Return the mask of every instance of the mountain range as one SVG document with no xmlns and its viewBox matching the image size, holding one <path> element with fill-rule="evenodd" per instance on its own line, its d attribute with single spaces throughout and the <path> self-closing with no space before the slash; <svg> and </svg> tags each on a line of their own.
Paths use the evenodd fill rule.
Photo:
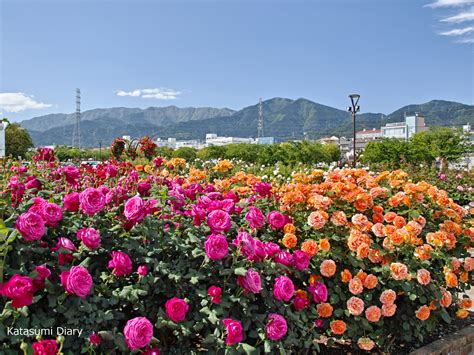
<svg viewBox="0 0 474 355">
<path fill-rule="evenodd" d="M 101 142 L 104 147 L 108 145 L 117 137 L 128 135 L 134 138 L 146 135 L 163 138 L 174 137 L 178 139 L 204 139 L 206 133 L 216 133 L 221 136 L 255 137 L 257 132 L 257 121 L 259 108 L 258 104 L 236 111 L 226 108 L 195 107 L 181 108 L 174 106 L 141 108 L 113 108 L 88 110 L 81 114 L 81 144 L 86 147 L 98 147 Z M 274 98 L 262 102 L 264 121 L 264 136 L 274 136 L 277 141 L 306 138 L 313 139 L 329 135 L 344 135 L 351 136 L 352 128 L 352 120 L 350 114 L 346 111 L 324 105 L 302 98 L 295 100 L 284 98 Z M 450 101 L 434 100 L 425 103 L 405 106 L 387 115 L 380 113 L 365 113 L 357 115 L 357 130 L 376 128 L 391 122 L 403 121 L 405 114 L 413 114 L 417 112 L 425 116 L 426 125 L 458 126 L 468 123 L 474 125 L 474 106 Z M 36 145 L 71 144 L 76 114 L 50 114 L 22 121 L 20 124 L 29 131 Z"/>
</svg>

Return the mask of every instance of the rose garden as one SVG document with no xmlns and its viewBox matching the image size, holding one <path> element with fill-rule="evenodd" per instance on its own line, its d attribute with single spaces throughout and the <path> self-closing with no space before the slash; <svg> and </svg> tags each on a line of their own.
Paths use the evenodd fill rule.
<svg viewBox="0 0 474 355">
<path fill-rule="evenodd" d="M 402 170 L 336 169 L 302 164 L 286 174 L 268 174 L 263 168 L 228 160 L 190 161 L 144 154 L 142 161 L 112 159 L 95 167 L 62 165 L 50 150 L 41 148 L 28 167 L 14 161 L 6 161 L 1 172 L 4 183 L 0 209 L 1 296 L 0 353 L 15 354 L 140 353 L 144 354 L 217 353 L 248 353 L 377 352 L 401 353 L 422 345 L 438 327 L 469 318 L 472 301 L 465 293 L 473 283 L 474 260 L 469 252 L 474 240 L 474 224 L 464 200 L 472 201 L 472 176 L 452 178 L 453 185 L 466 178 L 467 190 L 459 196 L 438 184 Z M 81 335 L 9 335 L 12 329 L 59 328 L 82 329 Z M 445 177 L 438 182 L 447 185 Z"/>
</svg>

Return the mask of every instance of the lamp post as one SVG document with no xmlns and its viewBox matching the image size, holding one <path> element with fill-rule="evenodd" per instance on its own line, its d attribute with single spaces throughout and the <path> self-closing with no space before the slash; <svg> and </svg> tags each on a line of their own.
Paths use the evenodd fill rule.
<svg viewBox="0 0 474 355">
<path fill-rule="evenodd" d="M 357 167 L 356 166 L 356 113 L 360 110 L 360 106 L 358 104 L 360 98 L 360 94 L 352 94 L 348 96 L 351 100 L 351 105 L 353 106 L 348 107 L 348 111 L 351 112 L 352 116 L 353 124 L 353 168 Z"/>
</svg>

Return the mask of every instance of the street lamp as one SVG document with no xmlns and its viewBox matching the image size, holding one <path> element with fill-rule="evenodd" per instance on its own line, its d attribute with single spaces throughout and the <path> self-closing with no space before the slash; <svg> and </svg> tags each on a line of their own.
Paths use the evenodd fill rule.
<svg viewBox="0 0 474 355">
<path fill-rule="evenodd" d="M 348 96 L 351 100 L 351 105 L 353 106 L 348 107 L 348 111 L 351 112 L 352 116 L 353 124 L 353 168 L 357 167 L 356 166 L 356 117 L 356 113 L 360 110 L 360 106 L 358 104 L 360 98 L 360 94 L 352 94 Z"/>
</svg>

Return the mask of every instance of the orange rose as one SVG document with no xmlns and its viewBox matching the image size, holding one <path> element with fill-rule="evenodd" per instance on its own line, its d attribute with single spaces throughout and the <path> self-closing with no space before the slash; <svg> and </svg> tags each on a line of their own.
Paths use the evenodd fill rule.
<svg viewBox="0 0 474 355">
<path fill-rule="evenodd" d="M 349 283 L 349 290 L 352 294 L 356 295 L 359 294 L 363 292 L 363 285 L 362 281 L 358 278 L 352 278 Z"/>
<path fill-rule="evenodd" d="M 427 320 L 430 316 L 430 310 L 428 306 L 424 305 L 423 304 L 415 313 L 417 318 L 423 321 Z"/>
<path fill-rule="evenodd" d="M 380 250 L 374 249 L 370 249 L 368 255 L 369 260 L 373 263 L 375 263 L 377 264 L 382 262 L 383 258 L 381 254 Z"/>
<path fill-rule="evenodd" d="M 458 284 L 458 280 L 457 276 L 453 272 L 449 271 L 445 274 L 445 279 L 447 287 L 452 288 L 452 287 L 456 287 Z"/>
<path fill-rule="evenodd" d="M 384 220 L 383 214 L 377 214 L 377 213 L 372 215 L 372 219 L 373 223 L 382 223 Z"/>
<path fill-rule="evenodd" d="M 407 277 L 408 271 L 407 266 L 401 263 L 395 262 L 397 263 L 392 263 L 390 266 L 391 272 L 391 276 L 396 280 L 403 280 Z"/>
<path fill-rule="evenodd" d="M 347 224 L 347 218 L 344 212 L 342 211 L 336 211 L 332 214 L 331 219 L 331 221 L 334 225 L 339 226 L 343 226 Z"/>
<path fill-rule="evenodd" d="M 396 216 L 393 221 L 393 223 L 397 228 L 401 228 L 405 226 L 406 225 L 406 221 L 404 217 L 400 216 Z"/>
<path fill-rule="evenodd" d="M 326 238 L 324 238 L 319 241 L 319 249 L 323 251 L 329 251 L 330 249 L 330 243 L 328 239 Z"/>
<path fill-rule="evenodd" d="M 460 275 L 459 280 L 464 283 L 468 282 L 469 276 L 468 272 L 462 272 Z"/>
<path fill-rule="evenodd" d="M 417 280 L 421 285 L 425 285 L 429 284 L 431 280 L 430 273 L 428 270 L 424 269 L 420 269 L 417 273 Z"/>
<path fill-rule="evenodd" d="M 297 244 L 297 238 L 294 234 L 290 233 L 286 233 L 283 238 L 282 240 L 282 244 L 287 248 L 290 249 L 294 248 Z"/>
<path fill-rule="evenodd" d="M 429 306 L 430 310 L 436 310 L 437 308 L 435 301 L 431 301 Z"/>
<path fill-rule="evenodd" d="M 397 305 L 393 303 L 394 304 L 383 304 L 381 308 L 382 314 L 385 317 L 391 317 L 396 313 Z"/>
<path fill-rule="evenodd" d="M 303 242 L 301 246 L 301 250 L 308 254 L 311 257 L 317 254 L 318 250 L 318 245 L 316 241 L 309 239 L 304 242 Z"/>
<path fill-rule="evenodd" d="M 440 301 L 440 305 L 445 308 L 449 307 L 451 305 L 452 301 L 452 297 L 451 293 L 443 288 L 441 288 L 442 296 L 441 300 Z"/>
<path fill-rule="evenodd" d="M 335 274 L 336 270 L 336 263 L 332 260 L 325 260 L 321 263 L 320 268 L 320 274 L 326 277 L 331 277 Z"/>
<path fill-rule="evenodd" d="M 358 339 L 357 343 L 360 349 L 367 351 L 368 351 L 372 350 L 375 346 L 375 342 L 369 338 L 365 337 L 362 337 Z"/>
<path fill-rule="evenodd" d="M 458 309 L 456 312 L 456 316 L 461 319 L 463 319 L 467 317 L 468 317 L 469 313 L 466 309 Z"/>
<path fill-rule="evenodd" d="M 372 289 L 376 287 L 378 283 L 378 279 L 375 275 L 371 274 L 365 278 L 365 279 L 363 283 L 364 287 L 368 289 Z"/>
<path fill-rule="evenodd" d="M 472 303 L 473 304 L 471 299 L 469 298 L 462 298 L 464 299 L 460 300 L 460 307 L 466 309 L 470 309 L 472 307 Z"/>
<path fill-rule="evenodd" d="M 364 310 L 364 301 L 358 297 L 352 296 L 352 297 L 348 299 L 346 303 L 349 313 L 355 316 L 361 315 Z"/>
<path fill-rule="evenodd" d="M 367 257 L 369 252 L 369 245 L 365 243 L 363 243 L 359 245 L 356 252 L 357 252 L 357 256 L 362 259 Z"/>
<path fill-rule="evenodd" d="M 393 304 L 395 301 L 397 296 L 394 290 L 389 289 L 383 291 L 379 299 L 381 303 L 386 305 Z"/>
<path fill-rule="evenodd" d="M 310 285 L 312 285 L 316 284 L 316 283 L 321 277 L 317 275 L 310 275 L 309 280 Z"/>
<path fill-rule="evenodd" d="M 362 281 L 363 282 L 364 282 L 367 276 L 367 273 L 363 272 L 365 271 L 360 271 L 354 276 L 356 277 Z"/>
<path fill-rule="evenodd" d="M 389 223 L 393 222 L 393 221 L 397 216 L 398 215 L 394 212 L 391 211 L 387 213 L 384 216 L 384 220 Z"/>
<path fill-rule="evenodd" d="M 328 318 L 332 316 L 333 311 L 333 307 L 328 303 L 322 303 L 317 305 L 317 311 L 319 316 L 323 318 Z"/>
<path fill-rule="evenodd" d="M 294 234 L 296 230 L 296 228 L 293 224 L 289 223 L 287 225 L 286 223 L 283 229 L 284 233 L 289 233 Z"/>
<path fill-rule="evenodd" d="M 295 296 L 298 297 L 302 298 L 307 299 L 307 292 L 301 289 L 298 289 L 297 291 L 296 289 Z"/>
<path fill-rule="evenodd" d="M 341 281 L 344 283 L 348 283 L 352 278 L 351 272 L 347 269 L 344 269 L 341 273 Z"/>
<path fill-rule="evenodd" d="M 332 322 L 331 322 L 330 326 L 332 333 L 336 335 L 340 335 L 344 334 L 347 328 L 346 324 L 344 321 L 340 320 L 336 320 Z"/>
<path fill-rule="evenodd" d="M 373 322 L 375 323 L 379 321 L 381 316 L 381 310 L 379 307 L 375 306 L 370 306 L 370 307 L 366 309 L 365 314 L 366 317 L 369 322 Z"/>
<path fill-rule="evenodd" d="M 317 230 L 323 228 L 326 223 L 328 219 L 328 214 L 324 211 L 319 210 L 311 213 L 308 217 L 308 225 Z"/>
</svg>

